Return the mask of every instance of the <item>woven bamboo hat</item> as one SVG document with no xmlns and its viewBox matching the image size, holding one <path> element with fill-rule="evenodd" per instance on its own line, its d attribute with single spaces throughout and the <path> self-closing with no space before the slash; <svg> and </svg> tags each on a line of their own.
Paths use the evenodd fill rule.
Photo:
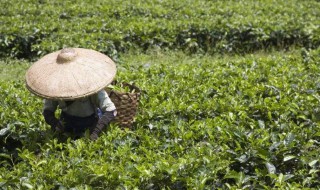
<svg viewBox="0 0 320 190">
<path fill-rule="evenodd" d="M 46 55 L 33 64 L 26 72 L 26 86 L 34 94 L 43 98 L 57 100 L 71 100 L 91 95 L 108 86 L 114 78 L 116 74 L 116 64 L 107 56 L 94 50 L 79 48 L 66 48 Z"/>
</svg>

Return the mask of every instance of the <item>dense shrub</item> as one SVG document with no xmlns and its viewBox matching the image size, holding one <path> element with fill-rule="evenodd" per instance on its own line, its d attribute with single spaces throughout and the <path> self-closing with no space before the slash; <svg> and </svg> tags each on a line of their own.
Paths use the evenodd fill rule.
<svg viewBox="0 0 320 190">
<path fill-rule="evenodd" d="M 75 140 L 63 138 L 51 133 L 41 117 L 41 100 L 31 95 L 23 86 L 22 81 L 0 83 L 1 112 L 0 129 L 1 148 L 0 187 L 7 189 L 27 188 L 42 189 L 74 188 L 79 189 L 243 189 L 292 189 L 319 188 L 319 153 L 318 149 L 320 137 L 319 118 L 319 98 L 320 81 L 317 77 L 319 70 L 318 60 L 320 51 L 311 51 L 304 50 L 300 52 L 248 55 L 244 57 L 233 57 L 189 56 L 178 53 L 165 54 L 158 52 L 147 55 L 127 55 L 120 58 L 118 65 L 117 80 L 132 81 L 145 91 L 141 100 L 140 110 L 134 126 L 131 130 L 122 130 L 114 124 L 95 142 L 91 142 L 86 138 Z"/>
<path fill-rule="evenodd" d="M 165 49 L 181 49 L 192 53 L 196 52 L 219 53 L 231 52 L 236 53 L 246 53 L 260 49 L 287 48 L 291 46 L 301 46 L 308 49 L 320 46 L 319 16 L 320 3 L 314 0 L 302 1 L 297 0 L 259 1 L 250 0 L 234 1 L 191 1 L 187 0 L 175 1 L 142 0 L 124 1 L 65 1 L 31 0 L 22 1 L 14 0 L 2 0 L 0 10 L 0 56 L 10 56 L 22 58 L 30 58 L 38 55 L 42 55 L 68 46 L 94 49 L 114 57 L 123 52 L 138 48 L 144 50 L 155 47 Z"/>
</svg>

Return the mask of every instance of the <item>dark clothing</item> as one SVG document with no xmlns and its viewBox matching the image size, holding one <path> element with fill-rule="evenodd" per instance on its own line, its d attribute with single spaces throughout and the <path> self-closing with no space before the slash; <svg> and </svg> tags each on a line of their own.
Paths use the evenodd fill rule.
<svg viewBox="0 0 320 190">
<path fill-rule="evenodd" d="M 53 131 L 62 132 L 66 132 L 71 133 L 77 137 L 81 136 L 86 130 L 90 130 L 90 139 L 95 140 L 106 126 L 115 118 L 116 114 L 116 110 L 115 106 L 104 89 L 98 92 L 98 93 L 91 96 L 71 101 L 48 100 L 44 100 L 44 104 L 43 115 L 45 119 L 46 123 L 50 125 Z M 62 110 L 61 115 L 59 119 L 55 117 L 55 111 L 59 108 Z M 97 113 L 97 109 L 101 111 Z M 100 115 L 97 114 L 100 113 Z"/>
<path fill-rule="evenodd" d="M 90 130 L 90 137 L 92 140 L 96 140 L 104 128 L 109 125 L 110 122 L 115 118 L 116 112 L 114 111 L 107 111 L 103 113 L 102 113 L 100 117 L 96 113 L 91 115 L 87 117 L 81 117 L 69 115 L 62 111 L 61 113 L 60 120 L 55 117 L 53 112 L 48 110 L 44 110 L 43 114 L 46 122 L 51 126 L 52 130 L 56 131 L 65 132 L 71 133 L 77 138 L 83 135 L 86 130 Z"/>
<path fill-rule="evenodd" d="M 67 114 L 63 112 L 61 112 L 61 115 L 60 120 L 62 123 L 64 127 L 64 131 L 67 132 L 72 133 L 76 135 L 78 135 L 85 132 L 88 129 L 92 130 L 96 125 L 98 121 L 98 118 L 95 113 L 90 116 L 86 117 L 82 117 L 72 116 Z"/>
<path fill-rule="evenodd" d="M 46 122 L 46 123 L 50 125 L 52 129 L 54 129 L 56 125 L 57 125 L 59 121 L 55 116 L 54 112 L 49 110 L 44 110 L 43 113 L 44 118 Z"/>
<path fill-rule="evenodd" d="M 91 133 L 90 137 L 92 140 L 96 140 L 98 137 L 100 133 L 101 133 L 105 126 L 109 125 L 110 122 L 115 119 L 115 115 L 116 115 L 115 111 L 108 111 L 104 113 L 103 113 L 99 119 L 96 126 L 93 129 Z"/>
</svg>

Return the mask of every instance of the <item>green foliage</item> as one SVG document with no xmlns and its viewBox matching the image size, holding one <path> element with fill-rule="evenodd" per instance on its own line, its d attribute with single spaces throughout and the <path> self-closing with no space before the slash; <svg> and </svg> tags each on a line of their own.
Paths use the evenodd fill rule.
<svg viewBox="0 0 320 190">
<path fill-rule="evenodd" d="M 223 52 L 244 53 L 250 52 L 260 49 L 287 48 L 291 46 L 302 46 L 306 48 L 312 48 L 320 46 L 319 16 L 320 2 L 313 0 L 304 1 L 294 0 L 276 0 L 206 1 L 195 1 L 185 0 L 175 1 L 143 0 L 120 1 L 116 0 L 100 1 L 80 1 L 18 0 L 2 0 L 0 10 L 0 56 L 9 56 L 23 58 L 30 58 L 52 52 L 65 47 L 82 47 L 96 50 L 115 57 L 120 53 L 135 49 L 145 50 L 150 48 L 177 49 L 193 53 L 198 52 L 219 53 Z"/>
<path fill-rule="evenodd" d="M 12 59 L 6 58 L 4 59 L 0 59 L 0 82 L 10 80 L 24 80 L 25 76 L 25 73 L 26 69 L 32 64 L 28 61 L 26 60 L 16 59 Z"/>
<path fill-rule="evenodd" d="M 203 189 L 319 189 L 319 163 L 320 120 L 319 97 L 320 83 L 319 74 L 320 51 L 319 47 L 320 3 L 315 0 L 302 1 L 290 0 L 193 1 L 187 0 L 176 1 L 142 0 L 120 1 L 94 1 L 2 0 L 0 10 L 0 57 L 5 57 L 0 62 L 0 189 Z M 87 138 L 73 140 L 67 136 L 59 136 L 51 132 L 41 116 L 42 101 L 28 92 L 23 81 L 25 69 L 31 65 L 28 61 L 8 58 L 35 58 L 56 50 L 70 46 L 94 49 L 117 59 L 118 68 L 117 81 L 133 82 L 143 90 L 138 114 L 132 130 L 122 130 L 113 123 L 97 141 L 92 142 Z M 290 49 L 291 46 L 302 47 L 300 51 L 249 54 L 257 50 Z M 209 56 L 189 53 L 249 53 L 244 56 Z M 131 49 L 142 50 L 149 54 L 127 54 Z M 187 54 L 160 50 L 183 50 Z M 113 86 L 117 90 L 128 90 Z"/>
<path fill-rule="evenodd" d="M 121 56 L 119 62 L 117 80 L 136 83 L 144 91 L 135 124 L 132 130 L 123 130 L 113 123 L 97 141 L 92 142 L 87 138 L 75 140 L 68 139 L 64 140 L 49 132 L 41 116 L 41 100 L 31 95 L 24 87 L 23 81 L 0 83 L 1 106 L 0 135 L 2 145 L 0 175 L 0 188 L 8 189 L 162 189 L 319 189 L 319 152 L 320 122 L 319 100 L 320 79 L 317 77 L 319 72 L 319 50 L 310 51 L 303 49 L 288 53 L 256 54 L 252 55 L 227 57 L 202 56 L 198 55 L 188 56 L 182 53 L 172 53 L 154 52 L 146 55 L 132 54 Z M 8 143 L 9 139 L 17 144 Z"/>
</svg>

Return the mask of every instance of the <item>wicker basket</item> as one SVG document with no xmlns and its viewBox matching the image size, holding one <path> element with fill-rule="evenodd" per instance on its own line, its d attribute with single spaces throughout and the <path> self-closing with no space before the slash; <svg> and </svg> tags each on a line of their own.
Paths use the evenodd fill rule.
<svg viewBox="0 0 320 190">
<path fill-rule="evenodd" d="M 132 125 L 134 121 L 138 108 L 139 100 L 141 92 L 141 91 L 138 87 L 133 84 L 122 82 L 121 85 L 125 87 L 125 86 L 129 87 L 130 91 L 130 92 L 119 92 L 113 89 L 107 87 L 106 90 L 110 98 L 115 105 L 117 110 L 117 115 L 115 119 L 115 122 L 119 124 L 122 127 L 131 128 Z M 112 85 L 117 85 L 117 81 L 113 81 Z M 133 91 L 134 89 L 134 93 L 129 93 L 132 92 Z"/>
</svg>

